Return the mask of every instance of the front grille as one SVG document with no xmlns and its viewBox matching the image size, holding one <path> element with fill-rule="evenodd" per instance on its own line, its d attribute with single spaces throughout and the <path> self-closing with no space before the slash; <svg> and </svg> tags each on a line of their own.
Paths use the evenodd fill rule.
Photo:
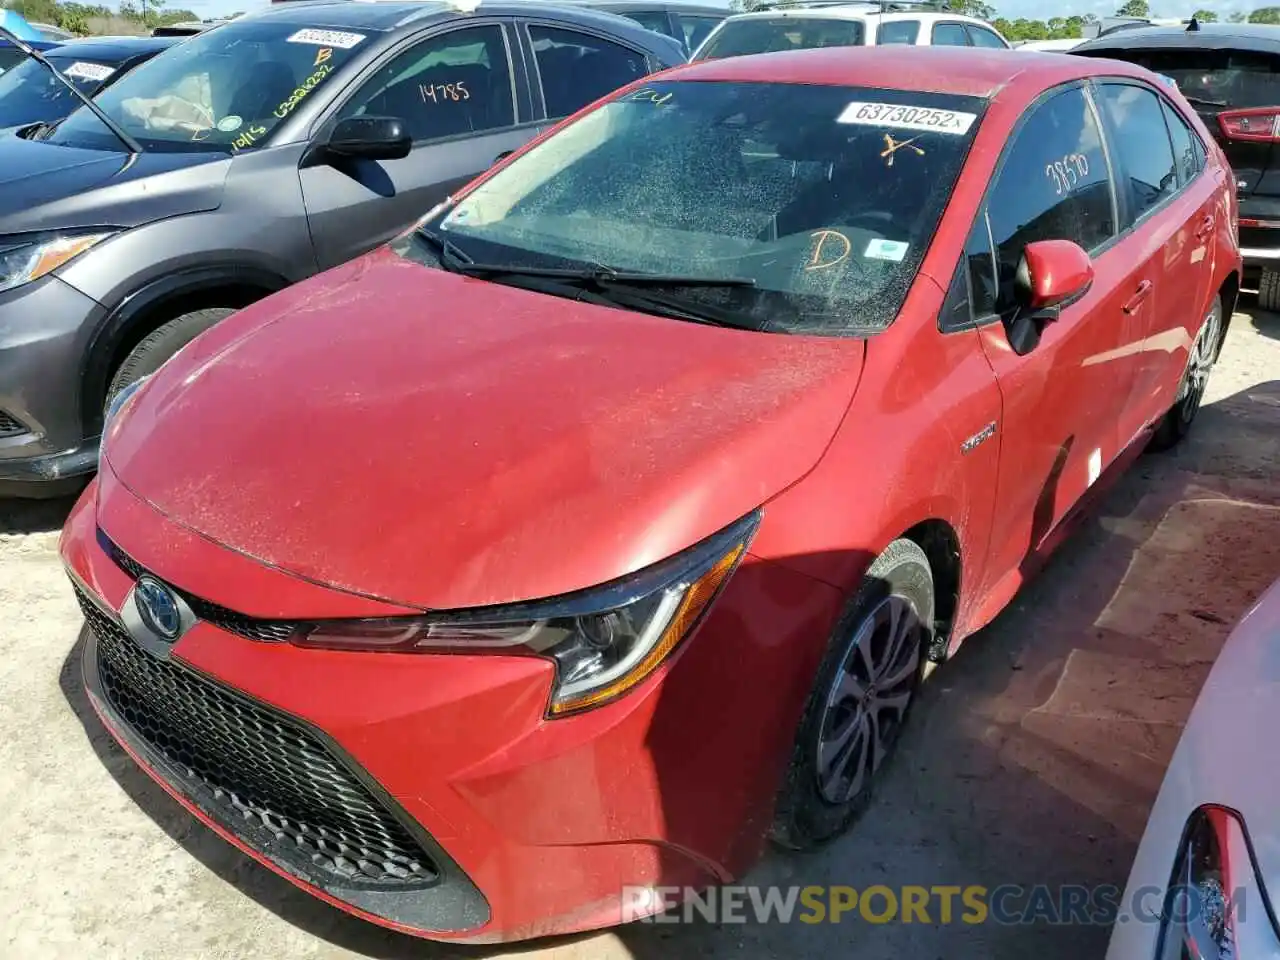
<svg viewBox="0 0 1280 960">
<path fill-rule="evenodd" d="M 228 632 L 259 642 L 286 642 L 298 631 L 299 625 L 292 621 L 259 619 L 230 610 L 169 585 L 186 600 L 196 617 Z M 135 581 L 148 572 L 143 566 L 127 554 L 99 529 L 98 536 L 100 544 L 111 559 Z"/>
<path fill-rule="evenodd" d="M 230 829 L 254 845 L 284 859 L 305 863 L 337 885 L 354 883 L 392 889 L 429 886 L 439 879 L 438 867 L 402 825 L 316 736 L 294 721 L 215 684 L 175 662 L 154 657 L 139 648 L 119 621 L 99 607 L 77 585 L 76 596 L 97 642 L 98 673 L 102 693 L 129 729 L 165 760 L 184 786 L 200 793 Z"/>
<path fill-rule="evenodd" d="M 4 438 L 21 435 L 25 433 L 29 432 L 29 428 L 15 417 L 0 409 L 0 438 Z"/>
</svg>

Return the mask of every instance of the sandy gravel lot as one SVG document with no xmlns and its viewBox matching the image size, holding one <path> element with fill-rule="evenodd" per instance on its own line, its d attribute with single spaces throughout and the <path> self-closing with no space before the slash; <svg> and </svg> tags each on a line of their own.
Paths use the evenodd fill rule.
<svg viewBox="0 0 1280 960">
<path fill-rule="evenodd" d="M 1246 299 L 1210 386 L 1211 398 L 1188 445 L 1169 455 L 1144 457 L 1015 604 L 931 680 L 898 762 L 877 797 L 876 807 L 852 834 L 817 856 L 770 856 L 752 880 L 793 884 L 1123 883 L 1150 804 L 1189 707 L 1230 626 L 1280 570 L 1280 317 L 1255 313 Z M 66 504 L 0 505 L 0 882 L 0 956 L 7 958 L 235 958 L 417 958 L 534 956 L 570 960 L 833 956 L 849 959 L 896 957 L 1100 957 L 1108 932 L 1099 927 L 869 925 L 856 920 L 836 925 L 633 926 L 615 932 L 504 950 L 452 949 L 389 934 L 319 904 L 237 853 L 188 817 L 111 743 L 88 709 L 78 678 L 78 615 L 54 551 Z"/>
</svg>

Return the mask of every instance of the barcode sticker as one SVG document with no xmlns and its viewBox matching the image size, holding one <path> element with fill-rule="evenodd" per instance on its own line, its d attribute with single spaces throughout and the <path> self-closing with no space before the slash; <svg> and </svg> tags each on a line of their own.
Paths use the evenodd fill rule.
<svg viewBox="0 0 1280 960">
<path fill-rule="evenodd" d="M 108 78 L 116 71 L 112 68 L 101 64 L 89 62 L 76 62 L 62 71 L 63 75 L 72 78 L 83 79 L 98 82 L 102 82 Z"/>
<path fill-rule="evenodd" d="M 325 47 L 336 47 L 342 49 L 352 49 L 364 40 L 366 36 L 358 33 L 308 28 L 300 30 L 289 36 L 286 42 L 310 44 Z"/>
<path fill-rule="evenodd" d="M 956 135 L 965 135 L 977 118 L 976 114 L 950 110 L 917 106 L 863 102 L 851 102 L 837 118 L 838 123 L 863 125 Z"/>
</svg>

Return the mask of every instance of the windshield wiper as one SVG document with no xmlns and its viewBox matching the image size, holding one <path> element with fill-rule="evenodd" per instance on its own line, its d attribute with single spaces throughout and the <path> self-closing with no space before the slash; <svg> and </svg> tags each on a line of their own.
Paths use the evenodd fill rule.
<svg viewBox="0 0 1280 960">
<path fill-rule="evenodd" d="M 585 268 L 544 268 L 476 262 L 447 238 L 420 227 L 416 233 L 440 249 L 442 266 L 447 270 L 469 276 L 510 283 L 554 295 L 572 291 L 593 302 L 624 307 L 695 322 L 746 329 L 761 329 L 761 325 L 736 312 L 713 305 L 689 301 L 685 298 L 633 288 L 664 285 L 698 287 L 754 287 L 757 282 L 753 278 L 667 275 L 618 271 L 601 264 Z"/>
<path fill-rule="evenodd" d="M 73 82 L 69 80 L 44 56 L 3 26 L 0 26 L 0 37 L 6 39 L 28 56 L 48 69 L 52 75 L 76 96 L 126 147 L 131 154 L 139 154 L 143 152 L 141 145 L 117 124 L 87 95 L 80 90 Z"/>
</svg>

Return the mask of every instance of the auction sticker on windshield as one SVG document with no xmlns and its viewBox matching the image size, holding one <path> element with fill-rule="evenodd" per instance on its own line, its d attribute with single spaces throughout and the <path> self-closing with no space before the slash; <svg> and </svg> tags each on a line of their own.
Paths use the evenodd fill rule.
<svg viewBox="0 0 1280 960">
<path fill-rule="evenodd" d="M 837 118 L 837 123 L 854 124 L 957 135 L 965 135 L 977 118 L 976 114 L 951 110 L 919 106 L 865 102 L 851 102 Z"/>
<path fill-rule="evenodd" d="M 357 33 L 309 28 L 300 30 L 289 36 L 286 42 L 310 44 L 325 47 L 336 47 L 342 49 L 352 49 L 364 40 L 367 36 Z"/>
<path fill-rule="evenodd" d="M 90 62 L 77 62 L 62 71 L 63 75 L 72 78 L 101 82 L 107 79 L 115 72 L 113 68 L 101 64 Z"/>
</svg>

